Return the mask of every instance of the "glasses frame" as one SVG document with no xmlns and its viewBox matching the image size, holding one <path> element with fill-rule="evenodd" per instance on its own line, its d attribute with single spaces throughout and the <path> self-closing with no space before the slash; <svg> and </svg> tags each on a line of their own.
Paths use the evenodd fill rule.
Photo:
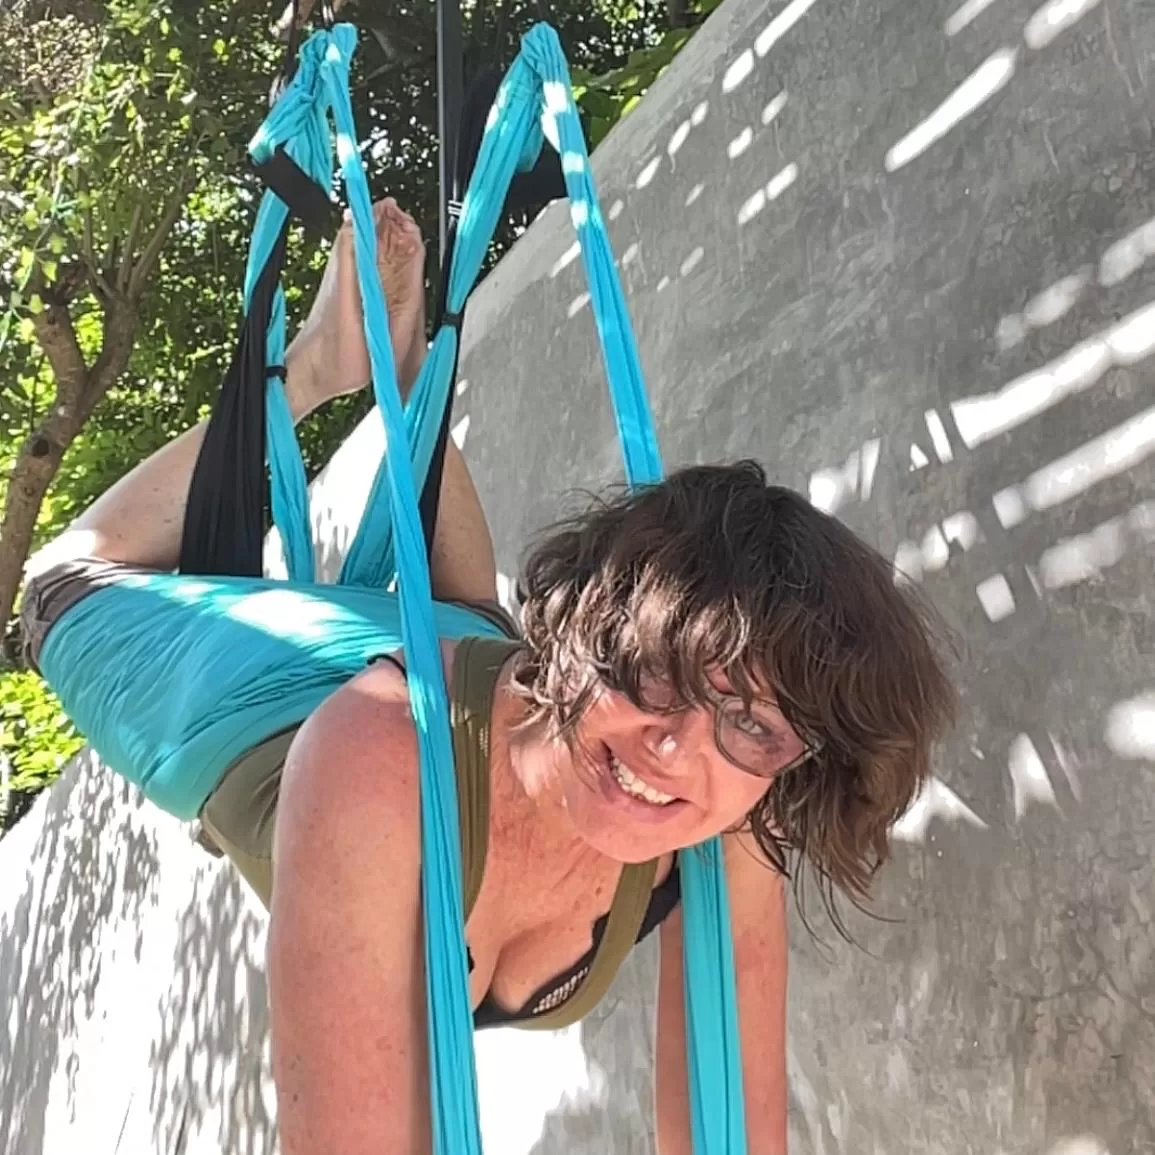
<svg viewBox="0 0 1155 1155">
<path fill-rule="evenodd" d="M 730 763 L 743 772 L 766 781 L 771 781 L 783 774 L 798 768 L 817 754 L 821 746 L 811 743 L 806 743 L 801 753 L 782 766 L 776 768 L 769 773 L 764 773 L 745 764 L 728 750 L 723 738 L 724 718 L 725 710 L 734 703 L 747 710 L 746 702 L 738 695 L 726 694 L 716 690 L 709 690 L 708 695 L 713 707 L 714 719 L 714 740 L 719 753 Z"/>
</svg>

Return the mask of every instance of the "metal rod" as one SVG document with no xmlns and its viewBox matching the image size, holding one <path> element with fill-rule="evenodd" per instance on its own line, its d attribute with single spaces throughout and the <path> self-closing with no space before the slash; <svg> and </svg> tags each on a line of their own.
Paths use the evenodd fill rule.
<svg viewBox="0 0 1155 1155">
<path fill-rule="evenodd" d="M 463 63 L 462 22 L 460 0 L 437 0 L 438 114 L 440 144 L 439 161 L 440 194 L 439 217 L 440 252 L 444 255 L 448 235 L 450 202 L 460 199 L 464 191 L 455 187 L 455 158 L 463 98 Z"/>
</svg>

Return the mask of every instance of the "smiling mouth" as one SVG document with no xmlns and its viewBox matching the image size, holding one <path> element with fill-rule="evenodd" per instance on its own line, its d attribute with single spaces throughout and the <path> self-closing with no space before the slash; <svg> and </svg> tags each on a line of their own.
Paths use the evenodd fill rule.
<svg viewBox="0 0 1155 1155">
<path fill-rule="evenodd" d="M 641 779 L 612 752 L 608 750 L 608 763 L 611 777 L 620 789 L 630 797 L 658 808 L 664 807 L 680 800 L 675 797 L 658 790 Z"/>
</svg>

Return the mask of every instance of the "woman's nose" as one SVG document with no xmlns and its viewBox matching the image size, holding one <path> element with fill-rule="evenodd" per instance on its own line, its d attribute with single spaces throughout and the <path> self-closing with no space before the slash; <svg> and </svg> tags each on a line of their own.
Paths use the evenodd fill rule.
<svg viewBox="0 0 1155 1155">
<path fill-rule="evenodd" d="M 680 711 L 657 718 L 648 726 L 644 739 L 647 748 L 662 765 L 672 769 L 683 760 L 695 748 L 699 720 L 695 717 L 696 711 Z"/>
<path fill-rule="evenodd" d="M 678 742 L 676 737 L 673 733 L 669 732 L 669 728 L 664 727 L 657 730 L 648 744 L 653 754 L 660 759 L 664 761 L 670 760 L 678 751 Z"/>
</svg>

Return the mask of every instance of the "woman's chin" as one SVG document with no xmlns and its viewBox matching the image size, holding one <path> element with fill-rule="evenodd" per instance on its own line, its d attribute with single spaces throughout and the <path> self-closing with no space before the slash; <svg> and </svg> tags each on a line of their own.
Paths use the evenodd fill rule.
<svg viewBox="0 0 1155 1155">
<path fill-rule="evenodd" d="M 680 847 L 665 845 L 644 845 L 636 838 L 632 838 L 627 835 L 617 836 L 603 830 L 579 830 L 579 836 L 593 849 L 613 861 L 629 865 L 645 863 L 676 851 Z"/>
</svg>

